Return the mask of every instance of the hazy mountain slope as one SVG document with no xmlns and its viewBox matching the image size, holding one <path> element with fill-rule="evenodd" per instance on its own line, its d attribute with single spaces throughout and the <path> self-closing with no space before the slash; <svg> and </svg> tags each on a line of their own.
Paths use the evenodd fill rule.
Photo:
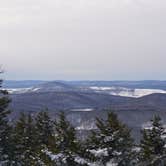
<svg viewBox="0 0 166 166">
<path fill-rule="evenodd" d="M 146 80 L 148 81 L 144 80 L 146 81 L 64 81 L 64 83 L 70 84 L 75 86 L 88 87 L 92 86 L 103 87 L 112 87 L 110 86 L 117 87 L 122 87 L 134 89 L 157 89 L 166 90 L 166 81 L 152 80 Z"/>
<path fill-rule="evenodd" d="M 94 87 L 96 88 L 74 85 L 68 84 L 65 82 L 60 82 L 54 81 L 52 82 L 48 82 L 39 84 L 27 89 L 20 89 L 11 95 L 12 101 L 13 101 L 11 105 L 13 109 L 14 108 L 18 110 L 23 110 L 37 111 L 43 107 L 47 107 L 51 110 L 60 109 L 64 109 L 87 108 L 93 108 L 100 109 L 110 107 L 117 110 L 141 110 L 139 109 L 148 110 L 155 109 L 160 110 L 164 110 L 166 107 L 166 94 L 158 94 L 156 92 L 164 93 L 165 91 L 156 90 L 140 89 L 141 90 L 136 89 L 132 89 L 120 87 L 105 87 L 103 90 L 103 87 Z M 150 93 L 156 93 L 154 94 L 138 98 L 122 97 L 122 94 L 128 95 L 134 97 L 134 95 L 146 95 Z M 128 84 L 135 84 L 133 82 Z"/>
<path fill-rule="evenodd" d="M 124 104 L 130 100 L 132 99 L 128 98 L 125 98 L 117 96 L 113 96 L 105 94 L 78 92 L 73 92 L 67 91 L 69 92 L 48 92 L 28 93 L 11 95 L 12 101 L 11 106 L 13 109 L 20 110 L 38 111 L 43 108 L 49 108 L 50 110 L 61 109 L 65 109 L 84 108 L 102 108 L 109 107 L 112 105 L 120 104 Z"/>
<path fill-rule="evenodd" d="M 4 88 L 27 88 L 32 87 L 37 85 L 42 84 L 46 82 L 48 81 L 36 80 L 31 80 L 19 81 L 15 80 L 17 81 L 11 80 L 4 80 L 3 85 Z"/>
<path fill-rule="evenodd" d="M 124 83 L 123 86 L 118 86 L 118 85 L 122 84 L 122 82 L 104 82 L 100 81 L 92 82 L 85 82 L 86 84 L 81 83 L 83 82 L 73 82 L 76 84 L 71 84 L 71 82 L 59 81 L 46 82 L 35 85 L 30 87 L 25 87 L 31 83 L 26 81 L 23 89 L 24 80 L 21 85 L 20 84 L 20 82 L 19 81 L 17 86 L 16 86 L 15 81 L 13 86 L 15 86 L 17 87 L 19 85 L 21 86 L 20 88 L 7 88 L 8 91 L 12 94 L 17 94 L 26 93 L 37 92 L 35 93 L 42 92 L 66 92 L 70 91 L 77 92 L 90 92 L 97 93 L 114 95 L 119 96 L 129 97 L 133 97 L 138 98 L 147 95 L 158 93 L 166 94 L 166 90 L 158 89 L 153 89 L 147 88 L 149 89 L 141 88 L 136 88 L 138 86 L 135 86 L 135 88 L 130 88 L 122 87 L 128 84 L 128 87 L 131 83 L 132 85 L 134 84 L 138 85 L 139 84 L 143 85 L 145 83 L 143 82 L 136 83 L 132 82 L 128 82 L 130 83 L 124 82 Z M 150 88 L 152 83 L 154 84 L 155 82 L 150 82 L 149 80 L 149 86 Z M 113 85 L 114 83 L 114 86 L 109 86 L 108 84 Z M 92 84 L 96 85 L 94 86 L 90 85 Z M 35 83 L 33 82 L 33 80 L 31 84 Z M 107 87 L 106 84 L 107 83 Z"/>
<path fill-rule="evenodd" d="M 77 92 L 70 91 L 66 92 L 44 92 L 19 94 L 11 95 L 12 101 L 11 107 L 14 109 L 21 110 L 38 111 L 44 107 L 45 108 L 46 107 L 50 109 L 50 110 L 63 109 L 87 108 L 94 108 L 99 109 L 106 108 L 110 107 L 116 110 L 160 110 L 165 111 L 166 105 L 166 94 L 155 94 L 147 96 L 140 98 L 131 98 L 116 96 L 104 94 L 95 93 L 87 92 Z"/>
<path fill-rule="evenodd" d="M 138 88 L 143 89 L 157 89 L 166 90 L 166 81 L 150 80 L 148 81 L 54 81 L 56 82 L 63 83 L 67 85 L 70 85 L 76 87 L 88 87 L 92 86 L 105 87 L 112 87 L 110 86 L 118 87 L 122 87 L 134 89 Z M 5 80 L 3 84 L 3 87 L 12 88 L 27 88 L 38 85 L 40 84 L 40 85 L 44 83 L 45 84 L 50 83 L 52 82 L 44 81 L 37 81 L 33 80 L 25 81 L 19 81 Z"/>
</svg>

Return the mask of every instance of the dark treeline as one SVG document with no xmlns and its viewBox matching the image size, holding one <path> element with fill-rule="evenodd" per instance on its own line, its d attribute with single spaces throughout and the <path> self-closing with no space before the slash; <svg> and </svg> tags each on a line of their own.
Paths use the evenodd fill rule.
<svg viewBox="0 0 166 166">
<path fill-rule="evenodd" d="M 7 109 L 10 102 L 6 91 L 0 90 L 0 97 L 0 165 L 3 166 L 166 166 L 166 135 L 165 130 L 160 118 L 156 116 L 151 120 L 150 125 L 142 130 L 142 138 L 139 145 L 135 145 L 134 141 L 131 136 L 130 131 L 126 125 L 119 121 L 117 115 L 114 113 L 110 112 L 106 120 L 96 119 L 97 130 L 92 130 L 87 139 L 85 140 L 79 140 L 75 129 L 66 118 L 64 113 L 60 113 L 58 117 L 54 120 L 50 118 L 47 112 L 39 112 L 35 117 L 30 114 L 21 113 L 19 119 L 13 124 L 8 123 L 8 116 L 11 112 Z"/>
</svg>

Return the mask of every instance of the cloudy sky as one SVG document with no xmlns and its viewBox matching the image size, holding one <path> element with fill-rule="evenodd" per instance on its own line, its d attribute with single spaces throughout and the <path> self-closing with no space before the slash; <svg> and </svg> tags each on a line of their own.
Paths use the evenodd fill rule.
<svg viewBox="0 0 166 166">
<path fill-rule="evenodd" d="M 4 75 L 5 79 L 40 79 L 53 80 L 57 79 L 72 80 L 90 79 L 91 80 L 121 80 L 166 79 L 166 0 L 6 0 L 0 2 L 0 62 L 5 71 Z"/>
</svg>

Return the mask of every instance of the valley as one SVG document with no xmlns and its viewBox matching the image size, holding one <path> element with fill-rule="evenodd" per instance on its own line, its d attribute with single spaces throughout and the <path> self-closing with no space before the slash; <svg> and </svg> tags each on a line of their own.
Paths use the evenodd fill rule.
<svg viewBox="0 0 166 166">
<path fill-rule="evenodd" d="M 55 117 L 60 111 L 64 111 L 69 119 L 76 128 L 81 131 L 87 131 L 91 129 L 95 129 L 95 117 L 105 118 L 108 111 L 113 111 L 117 113 L 119 118 L 131 128 L 133 133 L 134 137 L 139 139 L 139 131 L 145 123 L 149 121 L 154 115 L 160 115 L 164 121 L 166 118 L 166 100 L 165 87 L 162 81 L 161 83 L 155 81 L 149 82 L 149 87 L 147 83 L 141 82 L 137 83 L 131 82 L 96 82 L 76 82 L 54 81 L 50 82 L 41 82 L 38 84 L 31 84 L 31 86 L 26 86 L 26 84 L 20 88 L 15 84 L 16 88 L 9 86 L 5 85 L 9 91 L 10 96 L 12 100 L 10 107 L 13 111 L 11 117 L 13 120 L 18 118 L 19 112 L 30 112 L 34 114 L 42 110 L 48 110 L 52 117 Z M 154 87 L 154 89 L 150 88 Z"/>
</svg>

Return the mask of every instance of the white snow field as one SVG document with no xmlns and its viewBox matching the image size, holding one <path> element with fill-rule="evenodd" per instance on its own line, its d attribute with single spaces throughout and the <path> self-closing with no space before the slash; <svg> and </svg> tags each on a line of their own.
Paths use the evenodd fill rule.
<svg viewBox="0 0 166 166">
<path fill-rule="evenodd" d="M 89 87 L 88 89 L 93 91 L 97 93 L 103 93 L 118 96 L 126 97 L 130 97 L 137 98 L 152 94 L 158 93 L 162 94 L 166 94 L 166 90 L 156 89 L 134 89 L 122 87 L 105 87 L 91 86 L 93 87 Z M 42 88 L 31 87 L 29 88 L 23 88 L 7 89 L 7 91 L 11 94 L 19 94 L 33 92 L 40 92 L 40 89 Z M 87 109 L 81 110 L 83 109 L 77 109 L 72 111 L 94 111 L 91 109 Z M 51 91 L 56 91 L 56 89 L 52 89 Z"/>
<path fill-rule="evenodd" d="M 132 97 L 137 98 L 152 94 L 157 93 L 159 93 L 166 94 L 166 91 L 165 90 L 157 89 L 133 89 L 121 87 L 100 87 L 92 86 L 94 87 L 90 87 L 90 89 L 96 92 L 101 93 L 107 93 L 111 95 L 121 96 L 126 97 Z"/>
</svg>

